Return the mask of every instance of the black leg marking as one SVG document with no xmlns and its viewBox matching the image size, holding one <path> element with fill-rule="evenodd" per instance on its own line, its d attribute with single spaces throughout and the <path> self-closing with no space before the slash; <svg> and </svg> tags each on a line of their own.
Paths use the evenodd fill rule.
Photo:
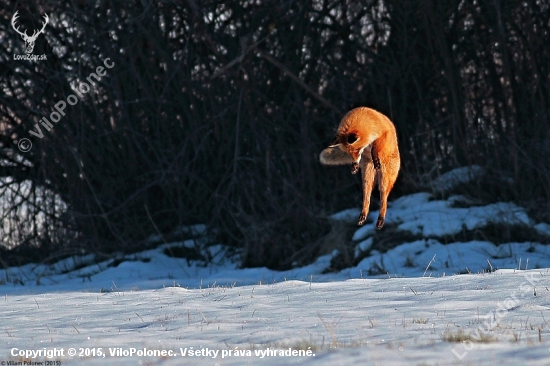
<svg viewBox="0 0 550 366">
<path fill-rule="evenodd" d="M 374 143 L 371 149 L 371 153 L 374 166 L 376 170 L 380 170 L 381 166 L 380 161 L 376 153 L 375 152 L 375 148 Z"/>
</svg>

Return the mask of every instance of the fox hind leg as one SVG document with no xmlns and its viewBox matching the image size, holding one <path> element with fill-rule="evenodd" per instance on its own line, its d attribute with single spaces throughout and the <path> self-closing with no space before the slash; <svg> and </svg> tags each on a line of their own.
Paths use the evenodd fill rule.
<svg viewBox="0 0 550 366">
<path fill-rule="evenodd" d="M 362 159 L 360 163 L 361 165 L 362 182 L 363 194 L 363 205 L 361 213 L 359 217 L 358 225 L 360 226 L 364 224 L 367 218 L 369 210 L 371 193 L 374 185 L 375 175 L 376 172 L 372 161 L 366 159 Z"/>
<path fill-rule="evenodd" d="M 380 229 L 383 227 L 387 210 L 387 202 L 388 196 L 397 178 L 398 173 L 399 169 L 399 163 L 395 164 L 381 164 L 380 170 L 377 170 L 378 185 L 380 193 L 380 209 L 378 219 L 376 224 L 376 228 Z"/>
</svg>

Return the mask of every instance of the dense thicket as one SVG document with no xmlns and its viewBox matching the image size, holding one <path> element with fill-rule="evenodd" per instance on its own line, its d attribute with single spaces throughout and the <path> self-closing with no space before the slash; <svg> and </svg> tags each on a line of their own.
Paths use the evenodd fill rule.
<svg viewBox="0 0 550 366">
<path fill-rule="evenodd" d="M 411 191 L 442 170 L 474 163 L 488 167 L 490 174 L 478 191 L 469 193 L 487 198 L 520 200 L 544 208 L 549 199 L 550 35 L 550 0 L 508 1 L 431 0 L 409 1 L 396 0 L 182 1 L 28 1 L 15 4 L 5 0 L 0 2 L 0 85 L 0 191 L 2 195 L 0 237 L 6 248 L 2 257 L 14 259 L 21 248 L 33 248 L 35 253 L 68 253 L 76 248 L 99 253 L 143 248 L 152 234 L 162 234 L 165 240 L 178 239 L 178 228 L 197 223 L 207 223 L 219 240 L 242 250 L 244 266 L 287 267 L 329 229 L 325 214 L 360 203 L 360 186 L 346 168 L 325 168 L 316 161 L 319 151 L 332 140 L 335 127 L 347 109 L 365 104 L 386 113 L 396 124 L 404 163 L 395 193 Z M 65 109 L 65 114 L 42 139 L 30 134 L 42 117 L 49 118 L 57 102 L 65 100 L 107 57 L 114 65 L 81 100 Z M 33 54 L 46 54 L 48 60 L 34 61 L 15 60 L 13 54 L 24 54 L 23 41 L 9 24 L 18 9 L 20 29 L 39 29 L 45 12 L 51 21 L 37 39 Z M 17 142 L 28 137 L 34 146 L 28 153 L 20 152 Z"/>
</svg>

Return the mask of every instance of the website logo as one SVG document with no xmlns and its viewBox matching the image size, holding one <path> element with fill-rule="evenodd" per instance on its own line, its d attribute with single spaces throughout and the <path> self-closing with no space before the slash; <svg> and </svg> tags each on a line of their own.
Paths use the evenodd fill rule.
<svg viewBox="0 0 550 366">
<path fill-rule="evenodd" d="M 20 31 L 18 25 L 16 28 L 16 23 L 18 16 L 18 11 L 16 11 L 12 18 L 11 24 L 13 28 L 22 38 L 25 43 L 25 47 L 26 55 L 18 55 L 14 54 L 14 60 L 18 59 L 37 60 L 45 60 L 47 55 L 33 55 L 32 53 L 34 48 L 35 42 L 39 35 L 42 34 L 46 26 L 49 22 L 49 18 L 47 14 L 44 15 L 44 21 L 41 30 L 34 30 L 32 35 L 30 37 L 27 33 L 27 29 L 23 32 Z"/>
</svg>

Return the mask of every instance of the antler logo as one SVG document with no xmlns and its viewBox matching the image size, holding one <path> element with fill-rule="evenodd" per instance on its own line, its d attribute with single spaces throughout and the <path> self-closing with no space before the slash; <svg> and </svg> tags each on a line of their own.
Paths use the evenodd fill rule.
<svg viewBox="0 0 550 366">
<path fill-rule="evenodd" d="M 30 36 L 27 35 L 27 30 L 24 32 L 19 31 L 15 24 L 18 17 L 18 10 L 13 16 L 11 23 L 13 28 L 16 32 L 20 34 L 25 43 L 26 52 L 29 56 L 31 54 L 34 48 L 35 42 L 37 38 L 44 30 L 49 21 L 48 15 L 46 13 L 44 16 L 44 20 L 42 28 L 40 31 L 34 30 L 33 34 Z"/>
</svg>

